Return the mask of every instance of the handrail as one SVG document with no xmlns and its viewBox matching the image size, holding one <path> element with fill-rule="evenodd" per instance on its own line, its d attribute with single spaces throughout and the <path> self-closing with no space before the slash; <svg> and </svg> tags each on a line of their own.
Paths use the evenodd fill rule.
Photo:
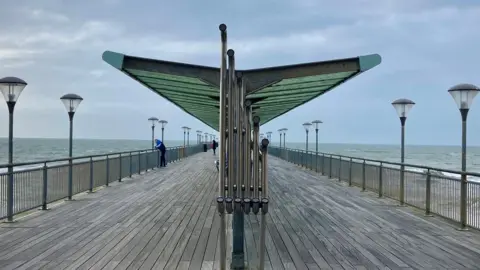
<svg viewBox="0 0 480 270">
<path fill-rule="evenodd" d="M 396 162 L 392 162 L 388 161 L 371 159 L 367 158 L 363 158 L 350 156 L 346 156 L 337 154 L 321 152 L 318 152 L 318 155 L 323 155 L 335 157 L 343 158 L 373 162 L 392 165 L 398 166 L 402 166 L 422 169 L 426 169 L 432 171 L 437 171 L 444 172 L 461 175 L 464 174 L 477 177 L 480 177 L 480 173 L 475 172 L 471 172 L 465 171 L 466 172 L 456 170 L 433 167 L 415 164 L 404 163 Z M 305 153 L 317 154 L 317 151 L 306 151 L 302 149 L 287 148 L 272 146 L 274 148 L 292 151 L 304 152 Z"/>
<path fill-rule="evenodd" d="M 119 152 L 107 153 L 98 154 L 82 156 L 78 156 L 70 158 L 69 157 L 63 158 L 52 159 L 33 161 L 24 162 L 20 162 L 9 164 L 8 163 L 0 164 L 0 168 L 6 168 L 10 166 L 16 167 L 23 166 L 33 165 L 41 163 L 46 163 L 61 162 L 73 160 L 85 159 L 96 158 L 100 157 L 117 155 L 133 153 L 140 152 L 138 153 L 147 152 L 153 152 L 158 150 L 154 149 L 148 148 L 150 149 L 144 149 L 124 151 Z M 168 147 L 167 150 L 172 150 L 182 148 L 185 146 L 176 146 L 174 147 Z M 190 145 L 193 146 L 195 145 Z"/>
</svg>

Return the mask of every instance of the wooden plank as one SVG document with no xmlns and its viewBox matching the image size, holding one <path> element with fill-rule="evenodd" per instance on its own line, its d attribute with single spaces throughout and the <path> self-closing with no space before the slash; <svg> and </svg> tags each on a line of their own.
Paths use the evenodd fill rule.
<svg viewBox="0 0 480 270">
<path fill-rule="evenodd" d="M 162 169 L 149 172 L 110 186 L 95 193 L 75 197 L 76 201 L 57 204 L 49 211 L 40 211 L 13 224 L 0 224 L 0 269 L 219 269 L 219 218 L 214 200 L 217 188 L 217 174 L 211 153 L 193 156 Z M 420 212 L 407 207 L 396 207 L 397 203 L 388 199 L 377 199 L 375 194 L 344 186 L 343 184 L 271 157 L 269 170 L 270 190 L 270 211 L 267 217 L 266 252 L 265 269 L 476 269 L 480 263 L 480 233 L 475 230 L 464 232 L 455 230 L 451 223 L 437 217 L 425 218 Z M 260 230 L 260 216 L 250 215 L 245 218 L 245 244 L 246 260 L 249 267 L 255 269 L 258 265 L 258 258 Z M 227 215 L 227 268 L 231 260 L 231 215 Z"/>
</svg>

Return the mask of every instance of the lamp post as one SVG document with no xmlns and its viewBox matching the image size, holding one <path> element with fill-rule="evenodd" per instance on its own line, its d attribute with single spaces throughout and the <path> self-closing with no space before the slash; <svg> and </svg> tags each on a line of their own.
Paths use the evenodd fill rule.
<svg viewBox="0 0 480 270">
<path fill-rule="evenodd" d="M 278 129 L 278 130 L 280 137 L 279 147 L 281 148 L 282 146 L 282 137 L 283 129 Z"/>
<path fill-rule="evenodd" d="M 184 137 L 182 138 L 184 139 L 183 142 L 183 147 L 187 146 L 186 145 L 186 136 L 187 130 L 190 128 L 186 126 L 184 126 L 180 128 L 184 129 L 183 130 Z"/>
<path fill-rule="evenodd" d="M 73 192 L 73 170 L 72 166 L 73 166 L 72 162 L 73 130 L 73 118 L 76 111 L 83 98 L 78 95 L 74 94 L 64 94 L 60 99 L 63 103 L 68 113 L 70 125 L 69 130 L 69 159 L 68 182 L 68 200 L 72 200 Z"/>
<path fill-rule="evenodd" d="M 187 148 L 189 145 L 189 135 L 191 128 L 188 127 L 187 130 Z"/>
<path fill-rule="evenodd" d="M 408 113 L 415 104 L 414 102 L 408 99 L 398 99 L 391 103 L 395 109 L 400 119 L 401 125 L 401 164 L 402 162 L 400 173 L 400 205 L 404 205 L 404 200 L 405 194 L 404 196 L 405 183 L 404 174 L 405 166 L 403 166 L 405 153 L 404 154 L 405 142 L 405 124 L 407 117 Z"/>
<path fill-rule="evenodd" d="M 164 129 L 165 127 L 168 123 L 168 121 L 164 120 L 160 120 L 159 122 L 161 125 L 161 129 L 162 135 L 161 133 L 162 142 L 164 142 Z"/>
<path fill-rule="evenodd" d="M 311 124 L 315 125 L 316 139 L 316 157 L 315 159 L 316 165 L 315 164 L 316 172 L 318 172 L 318 138 L 319 124 L 323 123 L 323 122 L 319 120 L 315 120 L 311 122 L 313 123 Z"/>
<path fill-rule="evenodd" d="M 467 224 L 467 208 L 466 204 L 467 198 L 467 175 L 465 174 L 466 170 L 466 145 L 467 117 L 469 110 L 474 98 L 479 92 L 480 88 L 474 85 L 470 84 L 459 84 L 450 88 L 448 91 L 451 95 L 456 103 L 460 111 L 462 120 L 462 146 L 461 165 L 461 169 L 463 173 L 461 175 L 461 198 L 460 213 L 461 229 L 465 231 Z"/>
<path fill-rule="evenodd" d="M 152 133 L 152 151 L 155 147 L 154 136 L 154 131 L 156 123 L 160 120 L 159 119 L 155 117 L 151 117 L 147 120 L 150 121 L 152 126 L 151 125 Z M 163 137 L 162 140 L 163 142 Z"/>
<path fill-rule="evenodd" d="M 272 132 L 270 131 L 268 132 L 266 132 L 267 138 L 270 142 L 271 140 L 271 136 Z"/>
<path fill-rule="evenodd" d="M 304 129 L 305 127 L 306 135 L 306 152 L 308 152 L 308 138 L 309 130 L 312 125 L 311 123 L 307 122 L 303 124 Z"/>
<path fill-rule="evenodd" d="M 0 80 L 0 90 L 4 97 L 8 107 L 9 115 L 9 126 L 8 149 L 8 170 L 7 193 L 7 219 L 9 222 L 13 221 L 13 206 L 14 200 L 13 196 L 14 188 L 13 163 L 13 118 L 14 108 L 19 96 L 26 86 L 27 84 L 24 80 L 14 77 L 6 77 L 1 79 Z"/>
<path fill-rule="evenodd" d="M 287 128 L 283 128 L 282 130 L 284 139 L 283 142 L 283 147 L 286 148 L 286 132 L 289 130 Z"/>
<path fill-rule="evenodd" d="M 195 131 L 197 132 L 197 143 L 200 144 L 201 144 L 201 137 L 202 131 L 200 130 Z"/>
</svg>

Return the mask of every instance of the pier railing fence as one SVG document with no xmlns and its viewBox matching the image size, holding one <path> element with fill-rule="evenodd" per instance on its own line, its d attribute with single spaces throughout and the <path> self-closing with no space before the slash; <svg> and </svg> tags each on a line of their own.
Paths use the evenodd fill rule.
<svg viewBox="0 0 480 270">
<path fill-rule="evenodd" d="M 330 178 L 345 182 L 350 186 L 357 186 L 364 190 L 376 192 L 379 197 L 387 197 L 397 200 L 402 204 L 406 204 L 425 210 L 426 215 L 436 214 L 445 218 L 462 223 L 474 228 L 480 229 L 480 183 L 472 180 L 472 178 L 480 179 L 480 173 L 466 172 L 409 164 L 398 163 L 332 154 L 294 149 L 274 147 L 269 147 L 269 154 L 314 171 Z M 466 194 L 462 200 L 461 192 L 462 184 L 460 177 L 462 173 L 467 175 Z M 401 180 L 402 164 L 404 168 L 404 184 L 402 190 Z M 464 213 L 462 218 L 462 204 L 464 204 Z"/>
<path fill-rule="evenodd" d="M 13 193 L 9 194 L 7 190 L 9 177 L 7 170 L 9 164 L 0 165 L 0 210 L 0 219 L 7 217 L 9 213 L 15 215 L 39 207 L 45 210 L 49 203 L 68 198 L 69 194 L 69 158 L 19 163 L 13 164 Z M 72 157 L 72 195 L 88 191 L 93 192 L 97 187 L 106 186 L 115 181 L 121 182 L 123 178 L 130 177 L 135 174 L 139 174 L 160 166 L 160 151 L 148 149 L 76 157 Z M 175 162 L 189 156 L 203 151 L 203 143 L 186 147 L 178 147 L 166 148 L 166 162 Z"/>
</svg>

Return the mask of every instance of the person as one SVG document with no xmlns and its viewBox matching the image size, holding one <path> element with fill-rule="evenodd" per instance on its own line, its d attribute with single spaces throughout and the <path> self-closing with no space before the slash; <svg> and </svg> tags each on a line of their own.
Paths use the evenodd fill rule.
<svg viewBox="0 0 480 270">
<path fill-rule="evenodd" d="M 213 155 L 217 154 L 216 153 L 216 149 L 218 145 L 215 139 L 213 139 L 212 146 L 213 151 Z"/>
<path fill-rule="evenodd" d="M 157 139 L 156 140 L 156 147 L 160 152 L 161 156 L 160 157 L 160 167 L 166 167 L 166 160 L 165 158 L 166 148 L 165 144 L 161 141 Z"/>
</svg>

